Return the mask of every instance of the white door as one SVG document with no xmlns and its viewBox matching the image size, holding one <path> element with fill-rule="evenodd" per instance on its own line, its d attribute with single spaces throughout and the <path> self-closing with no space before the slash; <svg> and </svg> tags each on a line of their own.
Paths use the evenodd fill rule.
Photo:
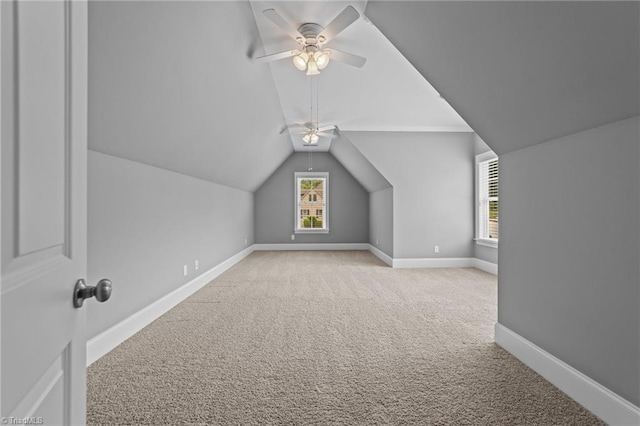
<svg viewBox="0 0 640 426">
<path fill-rule="evenodd" d="M 1 230 L 2 234 L 1 328 L 1 415 L 3 424 L 85 424 L 86 399 L 85 332 L 86 307 L 76 309 L 71 301 L 76 280 L 86 276 L 87 40 L 87 5 L 84 1 L 1 2 L 1 84 L 2 94 L 1 117 Z"/>
</svg>

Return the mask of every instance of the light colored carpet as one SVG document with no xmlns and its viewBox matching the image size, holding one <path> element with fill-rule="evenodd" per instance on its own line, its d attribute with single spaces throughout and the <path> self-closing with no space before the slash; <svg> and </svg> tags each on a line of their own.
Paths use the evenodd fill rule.
<svg viewBox="0 0 640 426">
<path fill-rule="evenodd" d="M 496 278 L 473 268 L 392 270 L 368 252 L 256 252 L 92 365 L 88 371 L 88 424 L 223 424 L 246 425 L 268 424 L 359 425 L 385 424 L 456 425 L 583 425 L 602 424 L 598 419 L 523 364 L 493 343 L 493 328 L 496 318 Z"/>
</svg>

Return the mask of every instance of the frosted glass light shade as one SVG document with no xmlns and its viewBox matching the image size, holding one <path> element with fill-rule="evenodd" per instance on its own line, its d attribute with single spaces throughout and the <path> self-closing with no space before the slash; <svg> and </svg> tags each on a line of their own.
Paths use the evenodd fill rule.
<svg viewBox="0 0 640 426">
<path fill-rule="evenodd" d="M 328 51 L 321 52 L 323 51 L 319 51 L 314 54 L 314 58 L 317 65 L 317 68 L 321 70 L 325 68 L 328 64 L 330 59 L 330 55 Z"/>
<path fill-rule="evenodd" d="M 308 56 L 305 52 L 303 52 L 293 57 L 293 63 L 295 67 L 301 71 L 302 71 L 306 70 L 307 66 Z"/>
<path fill-rule="evenodd" d="M 316 62 L 313 58 L 314 57 L 310 57 L 307 64 L 307 70 L 306 75 L 317 75 L 320 73 Z"/>
</svg>

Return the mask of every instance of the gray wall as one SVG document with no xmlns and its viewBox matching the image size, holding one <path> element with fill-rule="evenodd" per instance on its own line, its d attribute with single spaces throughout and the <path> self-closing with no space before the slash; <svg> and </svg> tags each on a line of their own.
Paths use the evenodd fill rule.
<svg viewBox="0 0 640 426">
<path fill-rule="evenodd" d="M 494 247 L 490 247 L 481 245 L 476 243 L 474 246 L 473 257 L 482 260 L 486 261 L 491 263 L 498 264 L 498 249 Z"/>
<path fill-rule="evenodd" d="M 370 240 L 370 244 L 374 246 L 389 256 L 393 258 L 393 188 L 388 188 L 370 193 L 369 201 L 370 217 L 370 226 L 369 230 Z"/>
<path fill-rule="evenodd" d="M 372 163 L 393 186 L 393 248 L 394 258 L 473 257 L 473 169 L 473 133 L 439 133 L 387 132 L 343 132 L 360 152 Z M 440 245 L 440 254 L 434 254 L 434 245 Z"/>
<path fill-rule="evenodd" d="M 500 203 L 501 225 L 499 250 L 500 268 L 498 291 L 498 316 L 499 322 L 633 403 L 640 406 L 640 240 L 640 184 L 639 119 L 635 118 L 552 141 L 500 156 Z"/>
<path fill-rule="evenodd" d="M 369 239 L 369 194 L 339 162 L 330 153 L 317 153 L 312 155 L 313 172 L 329 172 L 329 234 L 296 234 L 295 241 L 290 240 L 294 224 L 294 172 L 307 172 L 308 166 L 308 153 L 293 153 L 255 193 L 255 243 L 367 243 Z"/>
<path fill-rule="evenodd" d="M 387 188 L 391 187 L 390 183 L 383 176 L 345 136 L 340 133 L 340 137 L 332 141 L 329 152 L 342 164 L 367 191 L 371 193 Z"/>
<path fill-rule="evenodd" d="M 89 150 L 88 163 L 88 283 L 94 283 L 107 276 L 113 283 L 112 299 L 106 304 L 88 303 L 88 339 L 136 312 L 245 248 L 244 238 L 248 238 L 247 245 L 253 244 L 253 194 L 184 175 Z M 189 276 L 183 277 L 183 264 L 188 264 Z M 195 259 L 199 260 L 199 271 L 194 270 Z"/>
<path fill-rule="evenodd" d="M 494 247 L 483 246 L 476 243 L 474 246 L 474 257 L 491 263 L 498 264 L 498 249 Z M 476 134 L 474 134 L 474 157 L 479 154 L 486 153 L 484 152 L 492 151 L 488 145 Z M 477 175 L 474 170 L 474 189 L 477 185 Z M 475 204 L 475 197 L 474 202 Z"/>
</svg>

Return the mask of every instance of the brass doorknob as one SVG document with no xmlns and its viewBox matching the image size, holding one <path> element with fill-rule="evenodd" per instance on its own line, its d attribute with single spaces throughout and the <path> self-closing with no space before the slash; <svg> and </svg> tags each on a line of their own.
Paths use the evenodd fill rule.
<svg viewBox="0 0 640 426">
<path fill-rule="evenodd" d="M 84 279 L 79 279 L 76 283 L 74 290 L 73 301 L 74 307 L 79 308 L 83 306 L 83 301 L 88 298 L 95 297 L 98 302 L 105 302 L 110 298 L 112 290 L 112 284 L 110 280 L 106 279 L 101 279 L 96 286 L 86 286 Z"/>
</svg>

